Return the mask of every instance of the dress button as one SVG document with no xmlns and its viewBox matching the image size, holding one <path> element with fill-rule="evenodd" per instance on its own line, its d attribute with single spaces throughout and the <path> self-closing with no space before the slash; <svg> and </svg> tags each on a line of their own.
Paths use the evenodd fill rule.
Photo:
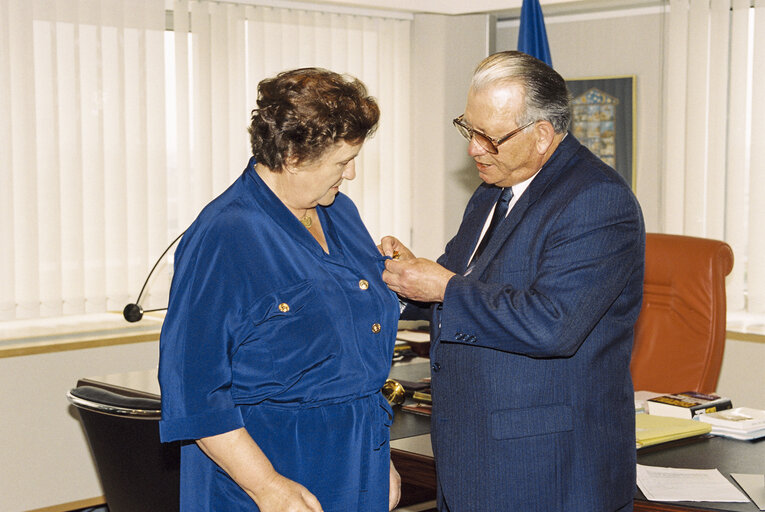
<svg viewBox="0 0 765 512">
<path fill-rule="evenodd" d="M 437 372 L 440 370 L 441 366 L 439 363 L 436 362 L 432 364 L 431 368 L 433 372 Z"/>
<path fill-rule="evenodd" d="M 372 332 L 376 334 L 380 332 L 381 330 L 381 325 L 378 323 L 374 323 L 372 326 Z"/>
<path fill-rule="evenodd" d="M 369 284 L 367 280 L 361 279 L 358 284 L 359 288 L 362 290 L 367 290 L 369 286 Z"/>
<path fill-rule="evenodd" d="M 286 303 L 280 303 L 278 307 L 279 311 L 283 312 L 288 312 L 290 309 L 289 305 Z"/>
</svg>

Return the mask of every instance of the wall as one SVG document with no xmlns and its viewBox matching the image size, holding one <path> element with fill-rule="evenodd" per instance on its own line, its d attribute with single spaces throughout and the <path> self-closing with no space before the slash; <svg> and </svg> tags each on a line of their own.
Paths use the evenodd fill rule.
<svg viewBox="0 0 765 512">
<path fill-rule="evenodd" d="M 472 70 L 482 58 L 494 51 L 515 49 L 517 45 L 518 20 L 500 21 L 494 30 L 484 24 L 493 18 L 485 15 L 459 16 L 425 15 L 419 14 L 414 17 L 412 70 L 413 88 L 412 106 L 413 114 L 413 212 L 412 247 L 419 256 L 436 258 L 458 227 L 464 206 L 479 182 L 471 159 L 466 154 L 466 145 L 451 124 L 451 120 L 462 112 Z M 636 194 L 641 204 L 648 231 L 661 231 L 662 205 L 662 110 L 664 13 L 658 6 L 585 14 L 552 16 L 545 18 L 554 66 L 566 78 L 636 75 Z"/>
<path fill-rule="evenodd" d="M 463 112 L 470 79 L 477 63 L 493 51 L 495 23 L 493 17 L 486 15 L 452 16 L 436 15 L 415 15 L 413 24 L 412 59 L 412 188 L 412 250 L 419 256 L 434 259 L 440 256 L 446 243 L 457 231 L 465 205 L 480 181 L 472 160 L 467 154 L 467 143 L 452 125 L 452 120 Z"/>
<path fill-rule="evenodd" d="M 635 75 L 636 79 L 637 100 L 636 119 L 636 194 L 642 206 L 648 231 L 662 231 L 661 220 L 662 121 L 663 45 L 664 16 L 658 7 L 575 15 L 549 16 L 545 18 L 549 44 L 554 68 L 566 79 L 578 78 Z M 497 33 L 497 50 L 513 50 L 517 48 L 518 22 L 499 22 Z"/>
<path fill-rule="evenodd" d="M 761 409 L 765 409 L 765 371 L 763 367 L 765 363 L 765 341 L 762 336 L 729 335 L 727 339 L 720 376 L 717 388 L 718 394 L 732 398 L 734 407 L 743 406 Z"/>
<path fill-rule="evenodd" d="M 65 394 L 81 378 L 152 368 L 158 365 L 158 343 L 154 341 L 25 356 L 0 358 L 0 407 L 3 416 L 0 427 L 0 509 L 4 512 L 18 512 L 91 498 L 103 495 L 85 437 L 74 409 L 68 403 Z"/>
</svg>

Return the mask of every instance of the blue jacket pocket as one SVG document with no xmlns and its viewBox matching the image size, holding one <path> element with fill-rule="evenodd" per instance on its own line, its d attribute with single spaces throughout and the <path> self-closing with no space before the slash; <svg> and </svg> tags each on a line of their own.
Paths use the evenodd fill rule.
<svg viewBox="0 0 765 512">
<path fill-rule="evenodd" d="M 573 411 L 571 406 L 560 404 L 545 405 L 547 406 L 499 410 L 492 412 L 490 421 L 493 438 L 498 440 L 519 438 L 564 432 L 573 430 Z"/>
</svg>

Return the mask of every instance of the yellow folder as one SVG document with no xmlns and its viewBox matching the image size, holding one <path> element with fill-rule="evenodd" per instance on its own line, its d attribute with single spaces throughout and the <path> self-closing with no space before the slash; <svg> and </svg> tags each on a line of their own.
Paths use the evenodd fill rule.
<svg viewBox="0 0 765 512">
<path fill-rule="evenodd" d="M 711 425 L 695 420 L 661 416 L 640 413 L 636 415 L 636 447 L 639 448 L 693 436 L 704 434 L 711 431 Z"/>
</svg>

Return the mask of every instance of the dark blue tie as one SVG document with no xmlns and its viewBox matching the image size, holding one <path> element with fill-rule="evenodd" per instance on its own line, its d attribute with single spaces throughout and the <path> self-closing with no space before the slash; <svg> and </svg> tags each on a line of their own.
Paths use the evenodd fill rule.
<svg viewBox="0 0 765 512">
<path fill-rule="evenodd" d="M 511 186 L 506 188 L 503 188 L 494 210 L 494 211 L 491 221 L 487 230 L 480 242 L 475 252 L 471 261 L 471 267 L 477 260 L 488 244 L 491 237 L 496 228 L 505 218 L 507 214 L 509 203 L 513 196 L 513 191 Z"/>
</svg>

